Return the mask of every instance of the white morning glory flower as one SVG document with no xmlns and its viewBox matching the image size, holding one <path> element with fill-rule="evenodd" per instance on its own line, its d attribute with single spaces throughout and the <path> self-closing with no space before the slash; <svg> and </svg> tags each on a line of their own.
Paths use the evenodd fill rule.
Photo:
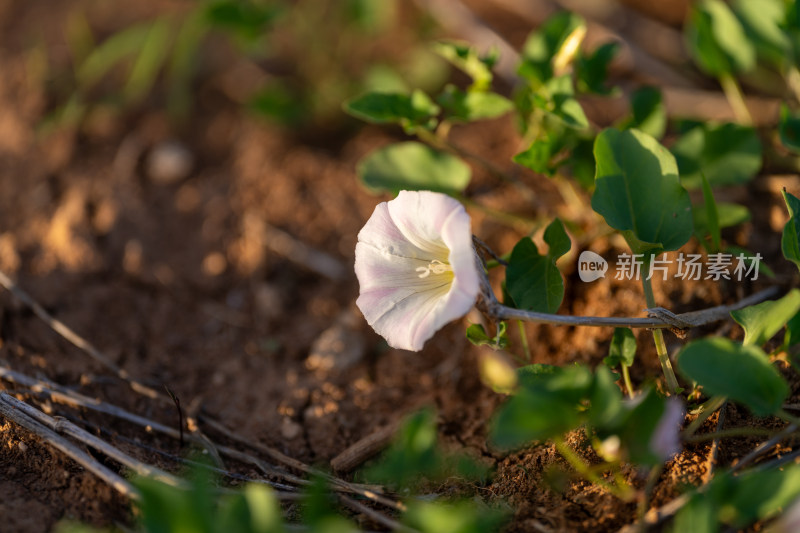
<svg viewBox="0 0 800 533">
<path fill-rule="evenodd" d="M 418 351 L 435 332 L 447 323 L 466 314 L 475 302 L 480 285 L 478 268 L 473 248 L 470 218 L 461 204 L 444 193 L 401 191 L 395 200 L 379 204 L 359 234 L 355 252 L 355 271 L 360 284 L 360 294 L 356 303 L 370 325 L 394 348 Z"/>
</svg>

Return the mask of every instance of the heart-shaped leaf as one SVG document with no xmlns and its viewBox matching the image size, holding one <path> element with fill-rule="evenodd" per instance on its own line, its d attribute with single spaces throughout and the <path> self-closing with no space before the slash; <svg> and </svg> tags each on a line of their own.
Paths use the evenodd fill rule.
<svg viewBox="0 0 800 533">
<path fill-rule="evenodd" d="M 650 136 L 634 129 L 623 131 L 608 129 L 600 133 L 595 141 L 594 152 L 597 165 L 595 181 L 596 188 L 591 201 L 593 209 L 604 217 L 609 225 L 622 232 L 634 252 L 655 254 L 678 249 L 690 239 L 693 227 L 689 194 L 680 184 L 676 162 L 670 152 Z"/>
</svg>

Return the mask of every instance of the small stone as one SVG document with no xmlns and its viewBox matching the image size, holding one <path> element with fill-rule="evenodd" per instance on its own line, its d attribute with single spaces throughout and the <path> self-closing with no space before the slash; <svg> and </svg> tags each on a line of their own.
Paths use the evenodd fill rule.
<svg viewBox="0 0 800 533">
<path fill-rule="evenodd" d="M 175 141 L 168 141 L 156 145 L 150 152 L 147 158 L 146 165 L 147 174 L 153 182 L 164 185 L 175 183 L 187 177 L 189 174 L 194 164 L 194 156 L 184 145 Z"/>
<path fill-rule="evenodd" d="M 366 352 L 366 344 L 362 335 L 355 327 L 355 313 L 349 309 L 340 314 L 335 323 L 321 334 L 312 345 L 309 355 L 306 360 L 306 369 L 327 372 L 333 370 L 342 371 L 355 365 L 363 358 Z"/>
<path fill-rule="evenodd" d="M 296 422 L 288 418 L 283 418 L 281 429 L 281 433 L 284 438 L 288 440 L 291 440 L 299 436 L 302 430 L 302 426 Z"/>
</svg>

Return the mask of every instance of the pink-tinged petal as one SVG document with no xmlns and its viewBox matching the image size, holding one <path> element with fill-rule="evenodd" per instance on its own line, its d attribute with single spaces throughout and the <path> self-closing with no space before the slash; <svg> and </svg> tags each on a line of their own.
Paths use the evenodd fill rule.
<svg viewBox="0 0 800 533">
<path fill-rule="evenodd" d="M 416 247 L 432 254 L 439 259 L 447 258 L 449 251 L 442 238 L 442 229 L 447 219 L 455 212 L 461 211 L 466 215 L 464 208 L 458 201 L 444 194 L 427 191 L 401 191 L 395 199 L 388 203 L 388 208 L 393 222 L 406 239 Z M 467 216 L 467 231 L 469 231 L 469 217 Z"/>
<path fill-rule="evenodd" d="M 380 204 L 360 233 L 356 251 L 355 269 L 360 285 L 360 294 L 357 303 L 368 322 L 392 347 L 419 351 L 428 339 L 445 324 L 466 314 L 474 303 L 479 289 L 479 275 L 473 250 L 469 216 L 460 203 L 441 193 L 403 191 L 392 202 Z M 419 277 L 430 264 L 432 260 L 448 266 L 452 270 Z"/>
<path fill-rule="evenodd" d="M 668 460 L 681 451 L 680 437 L 679 435 L 682 424 L 684 420 L 684 411 L 681 401 L 676 398 L 672 397 L 667 400 L 665 409 L 652 435 L 650 443 L 650 447 L 653 452 L 664 460 Z"/>
</svg>

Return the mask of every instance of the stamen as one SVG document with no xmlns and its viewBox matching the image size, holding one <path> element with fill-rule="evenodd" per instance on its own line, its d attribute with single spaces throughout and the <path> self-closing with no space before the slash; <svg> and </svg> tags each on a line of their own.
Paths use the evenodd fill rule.
<svg viewBox="0 0 800 533">
<path fill-rule="evenodd" d="M 432 273 L 437 274 L 441 274 L 448 271 L 452 272 L 452 267 L 448 264 L 446 264 L 436 259 L 431 261 L 427 267 L 420 267 L 416 268 L 416 272 L 420 272 L 419 278 L 424 278 L 428 277 Z"/>
</svg>

